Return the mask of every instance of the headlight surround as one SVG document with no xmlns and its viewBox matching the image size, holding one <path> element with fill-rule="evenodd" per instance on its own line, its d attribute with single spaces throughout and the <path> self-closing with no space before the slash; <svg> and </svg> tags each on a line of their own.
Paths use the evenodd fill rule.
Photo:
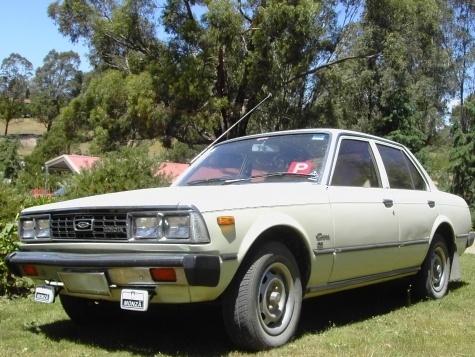
<svg viewBox="0 0 475 357">
<path fill-rule="evenodd" d="M 141 241 L 146 242 L 156 241 L 166 243 L 209 243 L 210 240 L 206 226 L 202 216 L 196 210 L 177 210 L 179 211 L 162 212 L 134 212 L 129 214 L 129 227 L 131 227 L 129 234 L 130 240 L 137 242 Z"/>
<path fill-rule="evenodd" d="M 45 216 L 24 217 L 20 218 L 19 225 L 19 233 L 20 239 L 25 241 L 40 240 L 49 240 L 51 232 L 50 227 L 50 215 L 43 215 Z"/>
</svg>

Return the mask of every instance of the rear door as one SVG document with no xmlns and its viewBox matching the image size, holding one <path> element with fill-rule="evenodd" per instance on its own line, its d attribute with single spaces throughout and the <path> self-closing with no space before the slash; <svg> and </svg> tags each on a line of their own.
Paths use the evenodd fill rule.
<svg viewBox="0 0 475 357">
<path fill-rule="evenodd" d="M 430 238 L 431 231 L 439 212 L 437 207 L 437 203 L 434 199 L 432 194 L 429 190 L 429 186 L 424 177 L 408 154 L 403 149 L 386 144 L 380 143 L 377 147 L 384 165 L 388 180 L 390 189 L 396 208 L 396 214 L 400 222 L 400 240 L 401 246 L 398 264 L 399 268 L 415 267 L 420 265 L 426 254 Z"/>
</svg>

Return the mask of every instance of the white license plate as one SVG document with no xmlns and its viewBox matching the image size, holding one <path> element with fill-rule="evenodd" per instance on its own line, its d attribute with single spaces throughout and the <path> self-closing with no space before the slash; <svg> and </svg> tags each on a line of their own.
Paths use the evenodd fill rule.
<svg viewBox="0 0 475 357">
<path fill-rule="evenodd" d="M 121 301 L 120 305 L 122 309 L 128 310 L 141 311 L 147 311 L 149 302 L 149 295 L 148 291 L 144 290 L 139 290 L 125 289 L 121 291 Z"/>
<path fill-rule="evenodd" d="M 49 303 L 53 303 L 55 300 L 55 288 L 51 286 L 38 286 L 35 288 L 35 292 L 34 297 L 36 302 Z"/>
</svg>

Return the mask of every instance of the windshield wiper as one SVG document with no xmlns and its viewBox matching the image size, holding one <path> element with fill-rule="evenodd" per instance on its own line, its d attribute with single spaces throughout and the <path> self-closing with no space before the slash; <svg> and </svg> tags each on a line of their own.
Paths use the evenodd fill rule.
<svg viewBox="0 0 475 357">
<path fill-rule="evenodd" d="M 223 177 L 219 178 L 215 178 L 203 179 L 191 181 L 186 183 L 187 186 L 199 185 L 204 184 L 209 184 L 222 182 L 223 184 L 230 180 L 233 180 L 228 177 Z"/>
<path fill-rule="evenodd" d="M 250 176 L 250 177 L 234 179 L 230 179 L 224 180 L 223 185 L 246 181 L 250 181 L 254 179 L 264 178 L 265 179 L 275 177 L 288 177 L 307 178 L 308 180 L 317 181 L 318 177 L 318 175 L 312 174 L 302 174 L 290 172 L 272 172 L 274 173 L 270 173 Z"/>
</svg>

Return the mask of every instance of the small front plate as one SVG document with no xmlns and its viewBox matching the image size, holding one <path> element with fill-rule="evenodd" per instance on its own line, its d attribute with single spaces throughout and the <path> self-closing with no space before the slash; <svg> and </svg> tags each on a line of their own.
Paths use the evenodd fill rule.
<svg viewBox="0 0 475 357">
<path fill-rule="evenodd" d="M 51 286 L 36 286 L 35 291 L 34 298 L 36 302 L 49 303 L 53 303 L 55 300 L 55 288 Z"/>
<path fill-rule="evenodd" d="M 149 302 L 149 295 L 148 291 L 144 290 L 137 290 L 125 289 L 121 291 L 121 308 L 126 310 L 141 311 L 147 311 Z"/>
</svg>

